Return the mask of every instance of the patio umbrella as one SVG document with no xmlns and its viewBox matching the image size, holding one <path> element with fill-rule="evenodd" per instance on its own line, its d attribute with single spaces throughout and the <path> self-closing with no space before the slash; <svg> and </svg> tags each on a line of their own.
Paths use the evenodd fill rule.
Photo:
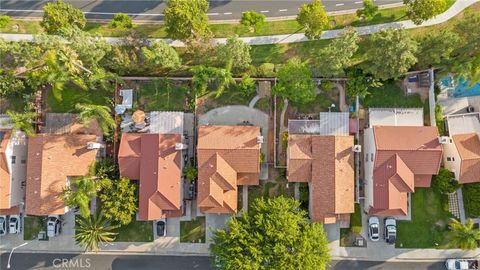
<svg viewBox="0 0 480 270">
<path fill-rule="evenodd" d="M 133 120 L 135 124 L 140 124 L 144 123 L 145 119 L 145 115 L 144 111 L 140 110 L 138 110 L 134 112 L 132 116 L 132 120 Z"/>
</svg>

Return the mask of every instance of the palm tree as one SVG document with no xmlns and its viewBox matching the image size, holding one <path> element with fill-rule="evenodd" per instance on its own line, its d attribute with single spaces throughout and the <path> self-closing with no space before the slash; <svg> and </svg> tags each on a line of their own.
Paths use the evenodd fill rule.
<svg viewBox="0 0 480 270">
<path fill-rule="evenodd" d="M 26 135 L 30 136 L 34 136 L 35 134 L 35 130 L 32 124 L 32 123 L 36 116 L 36 113 L 32 112 L 28 112 L 20 113 L 13 111 L 7 110 L 6 114 L 10 117 L 10 119 L 7 124 L 12 124 L 14 130 L 19 130 L 24 131 Z"/>
<path fill-rule="evenodd" d="M 76 224 L 76 232 L 75 237 L 76 243 L 84 247 L 85 247 L 85 251 L 91 250 L 97 252 L 99 249 L 99 243 L 108 243 L 113 242 L 117 233 L 112 231 L 117 228 L 116 226 L 108 225 L 107 221 L 99 210 L 94 215 L 83 217 L 78 218 Z"/>
<path fill-rule="evenodd" d="M 80 209 L 80 215 L 85 218 L 89 216 L 90 214 L 89 206 L 90 200 L 96 197 L 96 195 L 100 188 L 100 184 L 90 176 L 85 176 L 83 177 L 79 177 L 72 180 L 69 187 L 65 188 L 63 192 L 63 195 L 66 205 L 70 207 L 74 207 L 78 206 Z"/>
<path fill-rule="evenodd" d="M 79 117 L 80 121 L 84 124 L 88 124 L 91 120 L 96 119 L 104 135 L 108 135 L 112 129 L 115 129 L 116 125 L 114 118 L 112 116 L 110 108 L 108 106 L 89 104 L 76 104 L 75 108 L 79 113 Z"/>
<path fill-rule="evenodd" d="M 451 231 L 449 235 L 450 246 L 454 248 L 459 248 L 465 250 L 469 250 L 474 249 L 478 247 L 478 241 L 480 241 L 480 230 L 474 228 L 474 224 L 472 219 L 468 219 L 464 225 L 459 221 L 455 219 L 451 219 L 450 225 Z"/>
</svg>

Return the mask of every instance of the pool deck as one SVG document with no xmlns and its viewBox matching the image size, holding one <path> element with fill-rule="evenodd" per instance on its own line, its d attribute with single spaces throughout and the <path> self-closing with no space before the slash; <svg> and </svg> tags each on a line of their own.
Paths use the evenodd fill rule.
<svg viewBox="0 0 480 270">
<path fill-rule="evenodd" d="M 466 107 L 472 106 L 476 112 L 480 111 L 480 96 L 473 96 L 457 98 L 448 96 L 447 89 L 443 89 L 437 97 L 437 103 L 442 107 L 443 111 L 443 115 L 455 114 L 462 113 L 466 113 Z"/>
</svg>

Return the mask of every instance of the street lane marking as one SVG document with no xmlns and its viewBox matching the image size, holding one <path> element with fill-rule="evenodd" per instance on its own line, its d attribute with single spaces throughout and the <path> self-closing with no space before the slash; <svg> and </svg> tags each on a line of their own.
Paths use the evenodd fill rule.
<svg viewBox="0 0 480 270">
<path fill-rule="evenodd" d="M 357 4 L 362 4 L 364 2 L 362 1 L 357 1 L 353 3 Z"/>
<path fill-rule="evenodd" d="M 268 10 L 264 10 L 259 12 L 263 13 L 268 13 L 270 11 Z"/>
<path fill-rule="evenodd" d="M 343 3 L 340 3 L 336 4 L 336 6 L 343 6 L 345 4 Z"/>
<path fill-rule="evenodd" d="M 219 13 L 206 13 L 207 16 L 215 16 L 219 15 Z"/>
<path fill-rule="evenodd" d="M 232 12 L 224 12 L 226 13 L 222 13 L 225 15 L 232 15 Z"/>
<path fill-rule="evenodd" d="M 284 12 L 288 11 L 288 9 L 280 9 L 279 12 Z"/>
</svg>

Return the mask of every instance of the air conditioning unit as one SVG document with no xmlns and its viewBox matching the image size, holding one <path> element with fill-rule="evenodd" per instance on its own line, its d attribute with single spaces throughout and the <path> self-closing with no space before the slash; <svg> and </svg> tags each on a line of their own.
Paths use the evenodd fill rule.
<svg viewBox="0 0 480 270">
<path fill-rule="evenodd" d="M 103 144 L 96 142 L 88 142 L 87 145 L 87 149 L 90 150 L 103 148 L 104 146 Z"/>
<path fill-rule="evenodd" d="M 448 144 L 450 142 L 450 138 L 447 136 L 442 136 L 438 138 L 440 144 Z"/>
<path fill-rule="evenodd" d="M 358 153 L 360 153 L 362 150 L 362 146 L 360 145 L 355 145 L 352 147 L 352 151 Z"/>
<path fill-rule="evenodd" d="M 175 150 L 183 150 L 188 149 L 188 145 L 186 144 L 180 143 L 176 143 L 175 146 Z"/>
<path fill-rule="evenodd" d="M 261 144 L 264 143 L 264 137 L 262 136 L 257 136 L 257 144 Z"/>
</svg>

